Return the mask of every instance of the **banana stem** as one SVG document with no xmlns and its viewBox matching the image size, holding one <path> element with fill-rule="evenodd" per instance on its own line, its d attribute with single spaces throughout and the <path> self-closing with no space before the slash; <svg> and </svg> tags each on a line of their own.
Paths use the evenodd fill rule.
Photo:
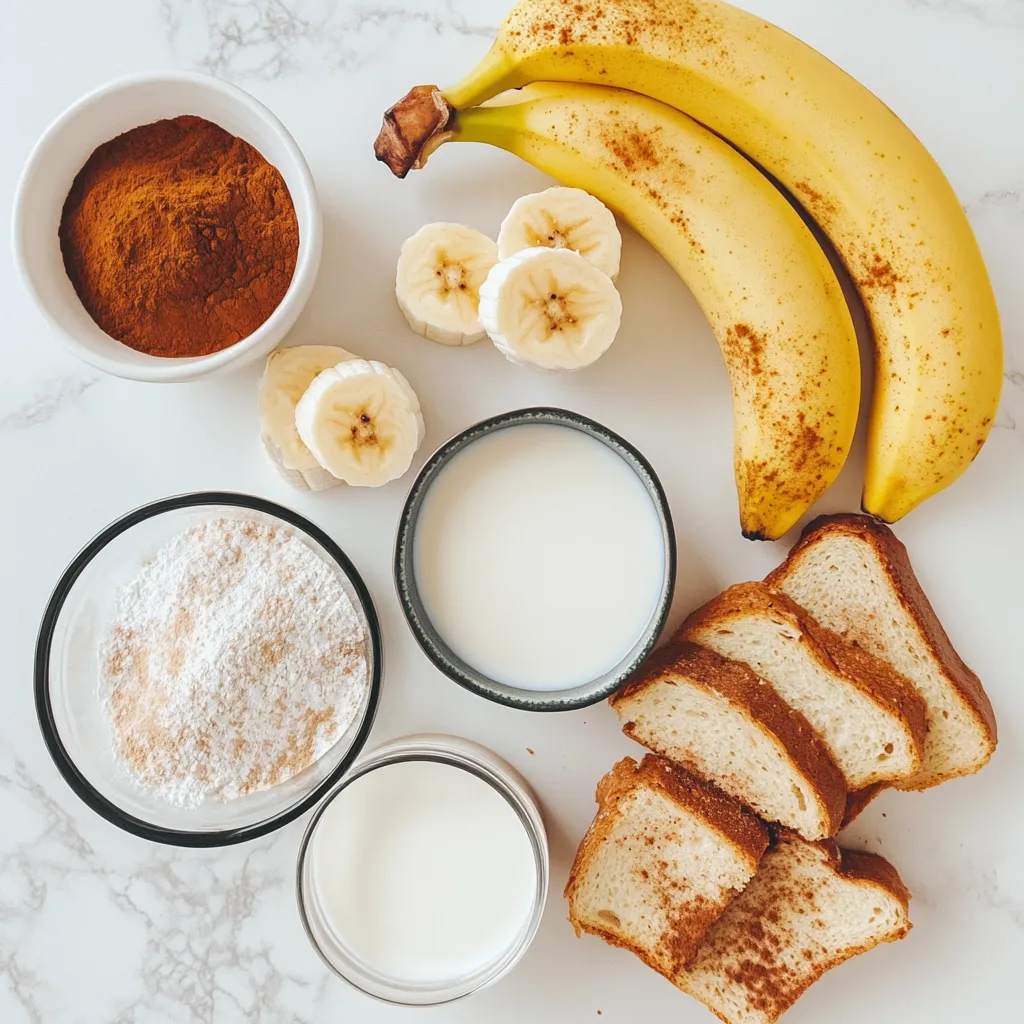
<svg viewBox="0 0 1024 1024">
<path fill-rule="evenodd" d="M 528 83 L 529 78 L 524 76 L 522 68 L 499 45 L 494 44 L 475 69 L 455 85 L 443 90 L 443 95 L 450 105 L 459 110 L 477 106 L 508 90 L 518 88 Z"/>
<path fill-rule="evenodd" d="M 452 138 L 457 130 L 456 117 L 458 111 L 474 107 L 503 92 L 526 85 L 521 70 L 500 47 L 495 44 L 474 71 L 457 84 L 443 91 L 434 86 L 417 86 L 387 111 L 374 148 L 377 159 L 386 164 L 397 177 L 404 178 L 410 170 L 421 168 L 430 154 L 440 145 Z"/>
<path fill-rule="evenodd" d="M 374 145 L 374 151 L 378 160 L 386 164 L 395 176 L 403 179 L 410 170 L 422 167 L 430 153 L 454 134 L 456 110 L 443 96 L 437 86 L 416 86 L 385 113 L 382 126 Z"/>
</svg>

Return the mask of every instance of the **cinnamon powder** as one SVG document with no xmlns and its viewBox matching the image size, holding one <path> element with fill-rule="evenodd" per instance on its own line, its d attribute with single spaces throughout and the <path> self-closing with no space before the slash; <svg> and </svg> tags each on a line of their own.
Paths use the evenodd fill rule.
<svg viewBox="0 0 1024 1024">
<path fill-rule="evenodd" d="M 194 116 L 182 116 L 134 128 L 97 148 L 76 177 L 63 207 L 59 237 L 66 272 L 81 302 L 97 325 L 112 337 L 134 349 L 161 357 L 195 357 L 219 351 L 247 337 L 265 322 L 283 299 L 295 270 L 300 235 L 294 206 L 283 176 L 252 146 L 207 120 Z"/>
</svg>

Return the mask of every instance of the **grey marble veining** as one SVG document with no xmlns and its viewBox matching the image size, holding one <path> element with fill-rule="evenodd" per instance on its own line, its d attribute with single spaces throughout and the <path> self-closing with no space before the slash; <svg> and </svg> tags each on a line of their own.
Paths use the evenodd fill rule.
<svg viewBox="0 0 1024 1024">
<path fill-rule="evenodd" d="M 1020 29 L 1024 28 L 1024 2 L 1020 0 L 908 0 L 910 7 L 927 9 L 939 13 L 967 17 L 986 24 L 1005 28 Z"/>
<path fill-rule="evenodd" d="M 1013 432 L 1024 442 L 1024 373 L 1016 368 L 1017 357 L 1013 345 L 1013 337 L 1005 339 L 1006 351 L 1004 357 L 1005 365 L 1003 392 L 999 412 L 993 426 L 997 429 Z"/>
<path fill-rule="evenodd" d="M 0 1024 L 407 1024 L 413 1016 L 433 1024 L 634 1024 L 638 1004 L 651 1019 L 703 1024 L 711 1017 L 629 956 L 572 934 L 560 893 L 571 852 L 593 810 L 593 784 L 617 757 L 638 753 L 607 708 L 555 719 L 480 706 L 425 664 L 394 603 L 389 559 L 407 480 L 371 494 L 304 495 L 284 489 L 260 452 L 253 394 L 257 372 L 183 386 L 125 385 L 52 356 L 56 342 L 28 300 L 11 305 L 0 419 L 4 498 L 0 505 Z M 343 545 L 364 573 L 384 622 L 388 669 L 374 741 L 439 728 L 482 740 L 523 771 L 542 797 L 556 854 L 549 905 L 538 941 L 513 975 L 482 996 L 419 1015 L 371 1002 L 332 977 L 308 946 L 295 908 L 294 869 L 302 821 L 246 846 L 210 851 L 161 848 L 123 834 L 81 804 L 49 763 L 32 714 L 31 660 L 39 614 L 67 557 L 113 515 L 162 495 L 205 486 L 257 493 L 307 513 Z M 513 0 L 92 0 L 17 5 L 18 40 L 0 78 L 15 104 L 20 146 L 0 154 L 0 168 L 13 185 L 30 143 L 65 104 L 114 75 L 173 65 L 205 69 L 254 89 L 301 141 L 325 203 L 325 259 L 314 297 L 295 330 L 294 342 L 330 340 L 403 369 L 421 394 L 433 442 L 486 415 L 537 402 L 570 406 L 623 431 L 655 464 L 672 502 L 680 545 L 679 607 L 705 599 L 713 585 L 761 577 L 781 559 L 786 545 L 751 545 L 735 530 L 728 383 L 704 317 L 674 274 L 647 245 L 627 236 L 620 280 L 626 313 L 618 351 L 582 376 L 533 378 L 483 350 L 444 351 L 409 335 L 392 301 L 394 259 L 402 240 L 427 219 L 458 219 L 494 231 L 524 182 L 539 180 L 506 155 L 468 146 L 439 154 L 429 172 L 395 183 L 372 158 L 369 140 L 410 66 L 438 68 L 448 81 L 469 70 Z M 1005 57 L 1024 26 L 1024 0 L 740 0 L 741 5 L 787 28 L 819 28 L 822 49 L 843 67 L 878 59 L 880 32 L 905 59 L 881 96 L 909 120 L 959 141 L 962 125 L 935 104 L 933 83 L 953 79 L 978 132 L 998 140 L 980 159 L 977 147 L 950 145 L 941 159 L 952 180 L 960 182 L 1000 300 L 1006 347 L 1004 395 L 992 442 L 962 481 L 896 526 L 954 642 L 989 688 L 1004 735 L 986 771 L 927 794 L 888 794 L 856 824 L 860 845 L 891 857 L 915 894 L 911 937 L 833 973 L 785 1019 L 793 1024 L 892 1024 L 1014 1020 L 1020 1005 L 1018 967 L 1024 960 L 1024 835 L 1011 810 L 1019 801 L 1024 696 L 1015 642 L 1024 615 L 1020 518 L 1024 500 L 1024 310 L 1019 283 L 1024 240 L 1024 71 Z M 863 462 L 859 452 L 821 509 L 856 508 Z M 332 130 L 351 110 L 353 88 L 374 96 L 358 110 L 368 136 L 357 143 Z M 0 253 L 0 288 L 18 289 L 7 252 Z M 645 395 L 643 417 L 623 407 L 622 394 Z"/>
<path fill-rule="evenodd" d="M 472 0 L 464 0 L 464 9 L 451 0 L 404 5 L 367 3 L 361 0 L 239 0 L 160 0 L 161 15 L 171 46 L 197 68 L 225 78 L 255 77 L 270 80 L 297 73 L 336 70 L 354 71 L 387 48 L 395 33 L 411 28 L 437 35 L 448 32 L 484 38 L 492 37 L 497 25 L 477 18 Z"/>
<path fill-rule="evenodd" d="M 991 189 L 975 200 L 966 204 L 965 209 L 969 217 L 986 215 L 990 212 L 995 212 L 1001 215 L 1014 217 L 1024 215 L 1024 184 L 1015 184 L 1014 186 Z"/>
<path fill-rule="evenodd" d="M 42 383 L 28 400 L 10 410 L 0 409 L 0 430 L 16 430 L 25 429 L 48 422 L 101 381 L 101 376 L 94 373 L 79 373 L 48 380 Z"/>
<path fill-rule="evenodd" d="M 975 864 L 972 882 L 967 887 L 985 907 L 996 911 L 1004 915 L 1018 931 L 1024 933 L 1024 897 L 1012 893 L 1006 879 L 1000 877 L 994 869 L 979 869 Z"/>
<path fill-rule="evenodd" d="M 77 818 L 67 810 L 67 789 L 56 796 L 34 778 L 26 763 L 0 747 L 0 814 L 22 826 L 23 839 L 0 843 L 0 970 L 26 1022 L 48 1024 L 53 993 L 20 948 L 35 918 L 46 913 L 48 903 L 70 895 L 78 902 L 105 901 L 117 919 L 117 934 L 134 937 L 123 983 L 111 994 L 112 1024 L 134 1024 L 147 1020 L 232 1022 L 299 1020 L 288 1008 L 295 996 L 316 1000 L 330 979 L 325 973 L 304 974 L 276 962 L 269 935 L 261 936 L 260 919 L 279 905 L 290 912 L 295 835 L 288 833 L 253 842 L 240 849 L 182 852 L 134 840 L 140 857 L 129 864 L 94 845 L 80 829 Z M 85 940 L 92 928 L 106 922 L 70 921 Z"/>
</svg>

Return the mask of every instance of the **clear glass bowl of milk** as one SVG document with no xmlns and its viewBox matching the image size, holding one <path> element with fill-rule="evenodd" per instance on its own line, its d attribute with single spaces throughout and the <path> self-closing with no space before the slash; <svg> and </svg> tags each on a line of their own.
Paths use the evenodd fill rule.
<svg viewBox="0 0 1024 1024">
<path fill-rule="evenodd" d="M 461 738 L 431 734 L 406 737 L 386 744 L 362 758 L 348 776 L 326 798 L 310 822 L 299 850 L 296 893 L 304 928 L 317 953 L 332 971 L 364 993 L 385 1001 L 408 1005 L 430 1005 L 453 1001 L 492 984 L 511 970 L 528 948 L 541 922 L 549 878 L 549 855 L 544 825 L 530 787 L 512 766 L 482 746 Z"/>
<path fill-rule="evenodd" d="M 395 557 L 395 584 L 409 625 L 425 654 L 446 676 L 487 699 L 526 710 L 570 710 L 595 703 L 619 688 L 653 648 L 666 621 L 674 589 L 676 558 L 674 531 L 666 495 L 650 463 L 629 442 L 593 420 L 562 409 L 532 407 L 485 420 L 452 438 L 430 457 L 412 485 L 399 525 Z"/>
</svg>

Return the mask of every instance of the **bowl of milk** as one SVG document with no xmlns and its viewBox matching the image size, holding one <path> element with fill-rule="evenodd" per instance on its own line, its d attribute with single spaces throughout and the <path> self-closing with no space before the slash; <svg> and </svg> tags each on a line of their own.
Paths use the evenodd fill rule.
<svg viewBox="0 0 1024 1024">
<path fill-rule="evenodd" d="M 406 1005 L 437 1005 L 467 996 L 503 978 L 527 951 L 541 922 L 549 881 L 549 854 L 545 828 L 536 799 L 524 777 L 492 751 L 461 737 L 428 734 L 392 740 L 363 757 L 322 803 L 308 825 L 300 849 L 297 871 L 297 898 L 304 929 L 316 952 L 334 973 L 361 991 L 384 1001 Z"/>
<path fill-rule="evenodd" d="M 676 569 L 674 532 L 666 495 L 651 465 L 637 449 L 603 425 L 573 412 L 555 408 L 529 408 L 486 419 L 450 439 L 433 454 L 414 481 L 400 520 L 395 553 L 395 583 L 408 623 L 425 654 L 449 678 L 486 699 L 525 710 L 570 710 L 596 703 L 616 691 L 655 646 L 671 605 Z"/>
</svg>

